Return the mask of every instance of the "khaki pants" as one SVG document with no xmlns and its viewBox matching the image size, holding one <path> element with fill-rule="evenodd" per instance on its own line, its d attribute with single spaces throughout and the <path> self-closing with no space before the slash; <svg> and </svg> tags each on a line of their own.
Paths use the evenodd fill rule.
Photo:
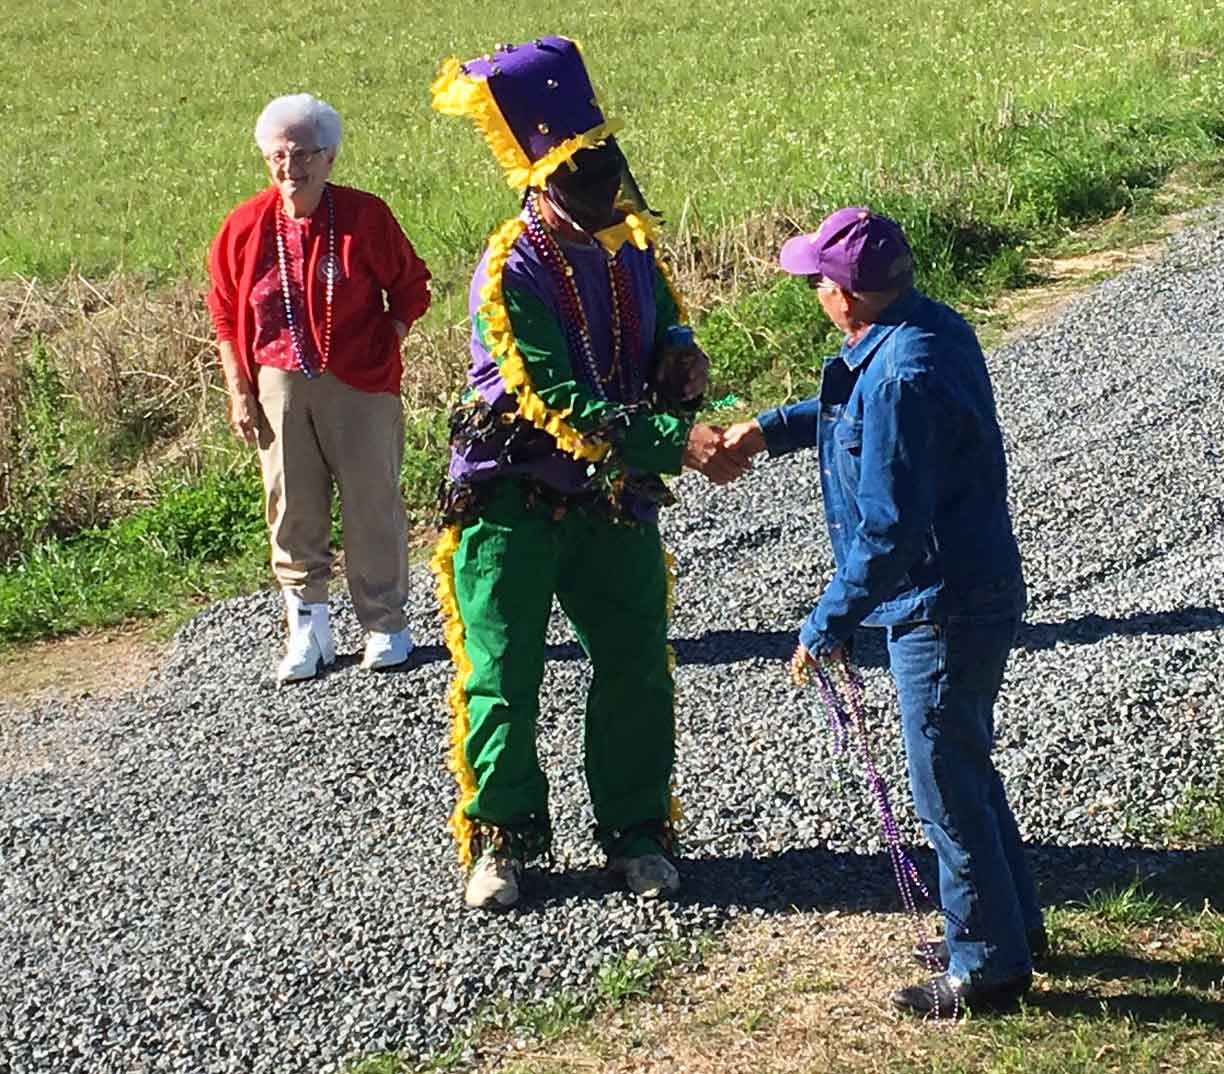
<svg viewBox="0 0 1224 1074">
<path fill-rule="evenodd" d="M 295 591 L 308 603 L 326 602 L 333 561 L 329 538 L 333 479 L 340 495 L 347 579 L 356 614 L 365 629 L 389 633 L 404 629 L 408 578 L 406 517 L 399 483 L 404 438 L 403 405 L 398 395 L 362 392 L 326 373 L 314 379 L 262 365 L 257 376 L 262 414 L 259 441 L 272 567 L 281 588 Z"/>
</svg>

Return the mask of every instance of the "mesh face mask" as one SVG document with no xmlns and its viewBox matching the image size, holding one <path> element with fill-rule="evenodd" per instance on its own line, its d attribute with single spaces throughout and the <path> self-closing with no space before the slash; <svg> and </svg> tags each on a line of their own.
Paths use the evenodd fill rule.
<svg viewBox="0 0 1224 1074">
<path fill-rule="evenodd" d="M 563 164 L 548 180 L 549 197 L 582 229 L 593 233 L 612 224 L 615 204 L 627 201 L 635 212 L 650 212 L 623 154 L 614 138 L 609 138 L 604 145 L 580 151 L 573 156 L 574 170 Z"/>
</svg>

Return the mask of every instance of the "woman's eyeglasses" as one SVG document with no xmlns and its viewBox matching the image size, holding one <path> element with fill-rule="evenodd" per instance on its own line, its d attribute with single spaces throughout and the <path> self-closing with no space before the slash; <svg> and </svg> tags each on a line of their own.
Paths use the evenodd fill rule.
<svg viewBox="0 0 1224 1074">
<path fill-rule="evenodd" d="M 316 157 L 325 152 L 324 148 L 320 147 L 312 150 L 301 149 L 285 150 L 277 150 L 264 155 L 265 162 L 274 167 L 279 167 L 289 164 L 304 166 L 310 165 Z"/>
</svg>

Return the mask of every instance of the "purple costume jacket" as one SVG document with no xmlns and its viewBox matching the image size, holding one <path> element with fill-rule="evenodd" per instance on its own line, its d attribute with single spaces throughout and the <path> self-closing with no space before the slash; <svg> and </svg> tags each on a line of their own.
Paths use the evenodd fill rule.
<svg viewBox="0 0 1224 1074">
<path fill-rule="evenodd" d="M 560 385 L 566 402 L 575 402 L 574 413 L 566 419 L 584 435 L 600 425 L 615 443 L 618 430 L 643 422 L 660 423 L 660 416 L 647 412 L 644 406 L 664 331 L 677 321 L 675 303 L 661 278 L 651 249 L 639 250 L 627 242 L 617 256 L 627 271 L 638 322 L 634 353 L 621 355 L 622 367 L 630 373 L 627 394 L 619 376 L 597 384 L 582 353 L 566 335 L 562 299 L 553 273 L 542 260 L 525 232 L 516 241 L 504 265 L 502 284 L 514 331 L 535 389 L 553 409 L 548 390 Z M 506 460 L 502 448 L 520 422 L 500 426 L 494 435 L 453 446 L 448 474 L 453 482 L 476 482 L 511 475 L 534 478 L 566 495 L 591 490 L 592 465 L 546 444 L 523 461 Z M 608 375 L 611 366 L 614 322 L 607 252 L 600 246 L 556 240 L 570 265 L 586 318 L 600 378 Z M 473 277 L 469 294 L 472 329 L 467 401 L 478 395 L 498 414 L 515 412 L 516 402 L 487 347 L 480 309 L 490 253 L 486 251 Z M 603 421 L 582 420 L 582 402 L 639 405 L 610 429 Z M 636 518 L 651 521 L 658 514 L 654 503 L 626 503 Z M 663 472 L 678 471 L 678 453 L 673 466 L 669 460 Z M 557 354 L 555 345 L 565 338 L 564 354 Z M 540 431 L 534 434 L 543 440 L 552 439 Z M 635 311 L 621 311 L 622 318 Z"/>
</svg>

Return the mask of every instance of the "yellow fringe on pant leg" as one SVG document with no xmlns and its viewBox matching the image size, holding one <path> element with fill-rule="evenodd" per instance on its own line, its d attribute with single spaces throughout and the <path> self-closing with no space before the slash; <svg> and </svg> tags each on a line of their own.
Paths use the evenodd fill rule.
<svg viewBox="0 0 1224 1074">
<path fill-rule="evenodd" d="M 669 626 L 675 606 L 676 562 L 673 554 L 664 547 L 663 554 L 666 576 L 666 615 Z M 673 789 L 670 797 L 669 816 L 668 820 L 673 838 L 683 819 L 683 809 L 680 801 Z M 674 648 L 668 640 L 667 649 L 668 670 L 673 679 L 673 713 L 675 708 L 675 698 L 674 675 L 677 661 Z"/>
<path fill-rule="evenodd" d="M 456 596 L 453 559 L 460 542 L 461 528 L 455 524 L 447 528 L 435 548 L 430 565 L 436 579 L 437 595 L 443 619 L 446 644 L 455 666 L 455 674 L 447 696 L 452 718 L 448 765 L 458 784 L 459 798 L 447 826 L 456 839 L 459 862 L 465 867 L 471 867 L 476 826 L 467 816 L 465 810 L 474 798 L 478 789 L 476 774 L 467 761 L 464 746 L 470 727 L 470 713 L 468 708 L 466 686 L 473 667 L 466 651 L 465 631 Z"/>
</svg>

